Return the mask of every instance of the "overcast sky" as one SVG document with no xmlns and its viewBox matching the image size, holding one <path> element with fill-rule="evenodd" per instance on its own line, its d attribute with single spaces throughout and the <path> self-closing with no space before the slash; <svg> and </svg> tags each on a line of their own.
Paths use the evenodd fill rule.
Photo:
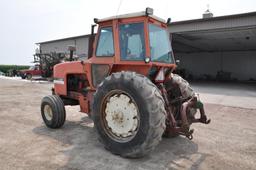
<svg viewBox="0 0 256 170">
<path fill-rule="evenodd" d="M 90 26 L 93 22 L 93 18 L 101 18 L 116 15 L 120 0 L 0 0 L 0 34 L 1 38 L 0 45 L 0 64 L 30 64 L 33 59 L 33 54 L 36 47 L 34 43 L 38 42 L 62 38 L 90 33 Z M 121 5 L 117 14 L 122 14 L 130 12 L 134 12 L 143 11 L 146 7 L 150 7 L 154 8 L 154 14 L 164 19 L 171 17 L 173 22 L 174 21 L 202 18 L 202 14 L 207 8 L 208 3 L 210 6 L 210 11 L 213 12 L 214 16 L 219 16 L 256 11 L 256 0 L 121 0 Z"/>
</svg>

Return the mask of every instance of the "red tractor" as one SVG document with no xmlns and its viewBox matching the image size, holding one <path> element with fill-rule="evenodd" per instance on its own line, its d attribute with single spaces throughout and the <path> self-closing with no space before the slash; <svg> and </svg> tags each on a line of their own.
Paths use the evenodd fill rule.
<svg viewBox="0 0 256 170">
<path fill-rule="evenodd" d="M 54 82 L 53 95 L 47 96 L 42 99 L 41 106 L 41 111 L 42 117 L 47 127 L 52 128 L 60 128 L 64 123 L 66 118 L 65 105 L 80 105 L 81 112 L 86 113 L 94 121 L 94 125 L 99 135 L 100 140 L 108 150 L 115 154 L 125 157 L 140 157 L 151 151 L 159 142 L 163 136 L 172 136 L 183 135 L 191 139 L 193 131 L 190 129 L 190 125 L 195 122 L 200 122 L 206 124 L 210 122 L 205 115 L 203 105 L 198 99 L 193 91 L 187 82 L 179 76 L 172 73 L 176 66 L 171 46 L 167 29 L 167 22 L 153 15 L 153 9 L 147 8 L 145 12 L 136 13 L 117 16 L 104 19 L 93 19 L 98 26 L 98 33 L 94 36 L 94 27 L 97 25 L 92 25 L 92 33 L 89 42 L 89 56 L 87 60 L 83 61 L 74 61 L 58 64 L 54 66 Z M 200 111 L 200 118 L 196 119 L 195 116 L 198 108 Z"/>
</svg>

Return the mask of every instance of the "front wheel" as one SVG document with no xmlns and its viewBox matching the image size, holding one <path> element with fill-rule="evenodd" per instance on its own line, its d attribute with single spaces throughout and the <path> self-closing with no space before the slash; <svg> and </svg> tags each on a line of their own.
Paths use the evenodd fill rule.
<svg viewBox="0 0 256 170">
<path fill-rule="evenodd" d="M 59 96 L 55 95 L 50 95 L 43 98 L 41 104 L 41 114 L 44 122 L 47 127 L 55 129 L 58 128 L 62 127 L 64 123 L 66 118 L 66 114 L 64 104 L 62 100 Z"/>
<path fill-rule="evenodd" d="M 125 157 L 139 157 L 143 156 L 152 150 L 158 144 L 165 129 L 165 111 L 163 99 L 158 89 L 149 79 L 142 75 L 137 74 L 133 72 L 120 72 L 118 73 L 114 73 L 103 81 L 99 86 L 94 96 L 93 111 L 93 117 L 95 126 L 99 134 L 100 140 L 105 146 L 105 148 L 115 154 Z"/>
</svg>

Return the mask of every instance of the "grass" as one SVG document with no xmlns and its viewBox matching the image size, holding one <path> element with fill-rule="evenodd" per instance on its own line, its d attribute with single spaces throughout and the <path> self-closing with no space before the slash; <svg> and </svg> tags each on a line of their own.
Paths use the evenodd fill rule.
<svg viewBox="0 0 256 170">
<path fill-rule="evenodd" d="M 16 69 L 17 71 L 20 70 L 25 69 L 27 69 L 31 66 L 24 65 L 0 65 L 0 71 L 6 73 L 9 71 L 7 70 L 11 70 Z"/>
</svg>

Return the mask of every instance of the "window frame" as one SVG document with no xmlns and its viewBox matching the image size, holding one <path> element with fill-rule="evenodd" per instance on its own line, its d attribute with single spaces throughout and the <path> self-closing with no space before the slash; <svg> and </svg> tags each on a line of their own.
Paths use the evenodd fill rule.
<svg viewBox="0 0 256 170">
<path fill-rule="evenodd" d="M 98 33 L 99 31 L 99 35 L 97 39 L 97 43 L 95 52 L 95 56 L 100 58 L 103 57 L 114 57 L 115 55 L 115 51 L 114 40 L 114 35 L 113 26 L 111 25 L 107 26 L 100 27 Z M 101 56 L 97 55 L 98 45 L 99 47 L 99 42 L 101 37 L 101 33 L 102 29 L 104 29 L 105 28 L 111 28 L 112 32 L 112 38 L 113 42 L 112 40 L 113 44 L 112 43 L 113 47 L 113 51 L 114 53 L 111 55 L 99 55 Z"/>
<path fill-rule="evenodd" d="M 152 62 L 164 63 L 168 64 L 172 64 L 174 63 L 174 59 L 172 45 L 170 40 L 168 37 L 168 44 L 170 48 L 171 52 L 170 50 L 171 53 L 169 54 L 171 54 L 170 59 L 172 61 L 168 62 L 160 61 L 156 61 L 154 60 L 153 62 L 152 58 L 151 49 L 150 52 L 150 58 Z M 154 23 L 150 23 L 149 21 L 148 26 L 148 31 L 149 47 L 151 43 L 150 36 L 150 25 L 152 25 L 163 29 L 164 28 L 166 27 L 163 27 L 160 25 Z M 167 30 L 166 29 L 167 38 L 168 36 L 169 35 Z"/>
<path fill-rule="evenodd" d="M 146 35 L 146 30 L 145 32 L 146 26 L 145 21 L 141 20 L 140 21 L 128 22 L 127 23 L 125 22 L 118 24 L 118 35 L 119 49 L 120 57 L 120 61 L 130 61 L 139 62 L 144 61 L 144 58 L 139 59 L 141 60 L 130 59 L 126 59 L 122 58 L 121 48 L 120 33 L 120 26 L 128 24 L 142 24 L 143 26 L 143 34 L 144 38 L 143 36 L 144 39 L 142 41 L 144 44 L 145 54 L 145 58 L 147 54 L 146 53 L 147 49 L 146 51 L 146 45 L 147 47 L 146 43 L 147 43 L 145 39 Z"/>
</svg>

